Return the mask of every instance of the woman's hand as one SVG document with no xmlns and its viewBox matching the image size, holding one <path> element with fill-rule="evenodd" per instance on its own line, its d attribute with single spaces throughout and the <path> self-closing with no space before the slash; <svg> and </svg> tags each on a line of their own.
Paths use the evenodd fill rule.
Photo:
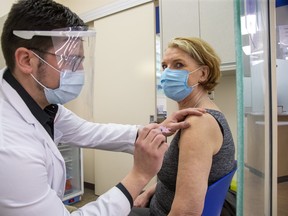
<svg viewBox="0 0 288 216">
<path fill-rule="evenodd" d="M 134 201 L 134 206 L 137 207 L 142 208 L 149 207 L 149 203 L 151 199 L 152 196 L 154 195 L 156 188 L 157 183 L 155 183 L 155 184 L 151 186 L 138 196 Z"/>
<path fill-rule="evenodd" d="M 142 208 L 148 207 L 148 206 L 150 199 L 150 198 L 146 192 L 145 190 L 143 193 L 142 193 L 135 199 L 134 204 L 135 207 Z"/>
</svg>

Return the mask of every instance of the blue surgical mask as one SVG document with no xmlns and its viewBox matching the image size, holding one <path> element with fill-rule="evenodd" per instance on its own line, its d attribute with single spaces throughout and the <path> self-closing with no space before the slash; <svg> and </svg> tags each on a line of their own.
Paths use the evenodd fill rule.
<svg viewBox="0 0 288 216">
<path fill-rule="evenodd" d="M 44 88 L 44 92 L 47 100 L 50 104 L 64 104 L 76 98 L 80 93 L 84 84 L 84 71 L 79 70 L 74 72 L 70 71 L 66 71 L 60 72 L 60 83 L 59 88 L 55 89 L 51 89 L 45 86 L 41 83 L 31 74 L 35 81 L 39 84 Z"/>
<path fill-rule="evenodd" d="M 200 67 L 191 72 L 186 70 L 175 70 L 168 68 L 165 69 L 162 74 L 160 82 L 166 96 L 169 98 L 178 102 L 181 101 L 187 97 L 199 83 L 196 84 L 192 86 L 188 86 L 188 81 L 189 75 L 196 71 L 200 69 Z"/>
<path fill-rule="evenodd" d="M 49 104 L 64 104 L 76 98 L 80 93 L 84 84 L 84 71 L 82 70 L 78 70 L 74 71 L 70 70 L 65 70 L 61 71 L 57 69 L 42 58 L 34 52 L 33 52 L 35 56 L 36 56 L 42 61 L 49 66 L 60 73 L 60 83 L 59 88 L 55 89 L 52 89 L 45 86 L 40 82 L 31 74 L 31 75 L 36 82 L 44 88 L 44 89 L 45 96 Z"/>
</svg>

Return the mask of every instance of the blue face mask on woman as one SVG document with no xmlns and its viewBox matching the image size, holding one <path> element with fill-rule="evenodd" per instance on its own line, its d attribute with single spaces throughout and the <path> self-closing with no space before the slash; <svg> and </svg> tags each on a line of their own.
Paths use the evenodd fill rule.
<svg viewBox="0 0 288 216">
<path fill-rule="evenodd" d="M 200 67 L 194 70 L 195 71 L 190 72 L 186 70 L 175 70 L 168 68 L 165 69 L 162 74 L 160 82 L 166 96 L 169 98 L 178 102 L 183 100 L 184 99 L 193 91 L 194 87 L 198 85 L 199 83 L 196 84 L 192 86 L 188 86 L 188 81 L 189 75 L 196 71 L 200 69 Z"/>
</svg>

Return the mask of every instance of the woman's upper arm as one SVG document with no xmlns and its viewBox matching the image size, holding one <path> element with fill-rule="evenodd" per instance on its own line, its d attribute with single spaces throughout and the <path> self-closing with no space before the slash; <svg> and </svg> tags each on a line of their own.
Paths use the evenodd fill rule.
<svg viewBox="0 0 288 216">
<path fill-rule="evenodd" d="M 172 205 L 172 209 L 171 213 L 175 212 L 177 214 L 182 213 L 194 215 L 201 215 L 208 184 L 208 179 L 212 163 L 213 154 L 220 148 L 222 141 L 221 131 L 215 119 L 210 114 L 206 114 L 202 116 L 192 116 L 188 118 L 191 125 L 190 127 L 182 131 L 179 143 L 179 157 L 177 179 L 175 197 Z"/>
</svg>

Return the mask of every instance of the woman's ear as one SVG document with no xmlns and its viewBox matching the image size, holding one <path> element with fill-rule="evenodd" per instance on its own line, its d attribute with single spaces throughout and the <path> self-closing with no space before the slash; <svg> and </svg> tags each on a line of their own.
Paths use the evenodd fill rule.
<svg viewBox="0 0 288 216">
<path fill-rule="evenodd" d="M 210 70 L 208 66 L 204 65 L 203 67 L 202 65 L 201 71 L 201 75 L 200 80 L 201 82 L 205 82 L 207 80 Z"/>
<path fill-rule="evenodd" d="M 33 69 L 33 62 L 32 60 L 34 56 L 29 49 L 23 47 L 19 47 L 21 48 L 16 49 L 15 54 L 15 67 L 19 69 L 22 72 L 28 74 L 32 73 Z"/>
</svg>

